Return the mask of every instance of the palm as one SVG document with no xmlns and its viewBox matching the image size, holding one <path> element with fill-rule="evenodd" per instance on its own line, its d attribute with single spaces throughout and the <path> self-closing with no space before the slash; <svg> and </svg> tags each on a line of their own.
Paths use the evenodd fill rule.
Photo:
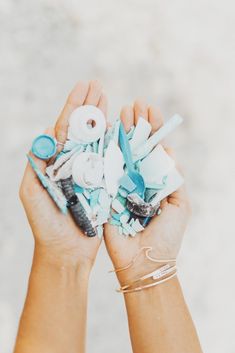
<svg viewBox="0 0 235 353">
<path fill-rule="evenodd" d="M 166 199 L 161 203 L 162 212 L 159 216 L 155 216 L 145 230 L 141 232 L 134 237 L 128 237 L 120 236 L 117 227 L 107 224 L 105 227 L 105 238 L 106 246 L 115 268 L 121 268 L 127 266 L 140 251 L 143 247 L 152 247 L 151 256 L 158 259 L 167 259 L 176 258 L 180 247 L 183 235 L 187 222 L 189 213 L 189 209 L 187 197 L 183 187 Z M 122 109 L 121 118 L 126 130 L 136 122 L 136 117 L 142 116 L 149 120 L 156 131 L 162 124 L 161 117 L 150 108 L 147 110 L 143 104 L 136 102 L 134 108 L 126 108 Z M 144 268 L 156 266 L 156 264 L 146 262 L 146 258 L 142 254 L 136 262 L 137 266 L 133 266 L 131 270 L 126 272 L 135 272 L 134 267 L 138 267 L 138 264 L 142 265 L 145 261 Z"/>
<path fill-rule="evenodd" d="M 89 238 L 82 233 L 70 215 L 63 215 L 55 205 L 46 191 L 41 185 L 34 173 L 30 165 L 28 165 L 25 172 L 20 191 L 21 198 L 34 234 L 36 241 L 41 244 L 52 247 L 54 246 L 59 253 L 65 254 L 76 259 L 85 258 L 93 262 L 100 244 L 99 237 Z M 91 81 L 89 84 L 84 82 L 79 82 L 75 87 L 70 94 L 55 127 L 44 132 L 56 137 L 58 142 L 65 143 L 67 137 L 68 121 L 73 110 L 79 106 L 86 104 L 97 106 L 106 116 L 107 104 L 107 99 L 102 90 L 101 84 L 97 81 Z M 46 169 L 47 163 L 32 156 L 35 162 L 42 172 Z"/>
<path fill-rule="evenodd" d="M 22 195 L 24 206 L 30 223 L 36 240 L 40 243 L 47 246 L 55 246 L 73 253 L 73 255 L 80 257 L 83 255 L 92 260 L 94 259 L 101 241 L 96 237 L 93 239 L 87 239 L 77 226 L 70 215 L 71 214 L 63 215 L 53 202 L 45 189 L 40 185 L 38 181 L 32 181 L 32 185 L 28 185 L 27 196 Z"/>
<path fill-rule="evenodd" d="M 186 225 L 188 216 L 186 207 L 184 205 L 178 206 L 171 204 L 167 202 L 163 207 L 161 215 L 154 218 L 150 223 L 145 230 L 141 232 L 134 237 L 128 237 L 120 236 L 117 227 L 109 225 L 105 225 L 105 240 L 108 251 L 115 268 L 121 268 L 129 264 L 139 251 L 144 247 L 149 247 L 154 248 L 150 256 L 160 259 L 176 258 L 181 244 L 182 238 Z"/>
</svg>

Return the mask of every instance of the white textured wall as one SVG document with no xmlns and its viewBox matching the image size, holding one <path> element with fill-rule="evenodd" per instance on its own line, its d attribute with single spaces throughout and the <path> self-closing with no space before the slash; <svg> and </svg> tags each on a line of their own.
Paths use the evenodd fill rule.
<svg viewBox="0 0 235 353">
<path fill-rule="evenodd" d="M 110 119 L 117 115 L 122 104 L 130 103 L 136 97 L 142 96 L 159 105 L 167 118 L 176 111 L 185 117 L 184 126 L 171 137 L 185 167 L 185 172 L 194 210 L 194 215 L 186 235 L 179 262 L 182 284 L 205 351 L 212 353 L 235 353 L 234 326 L 235 308 L 234 304 L 235 290 L 233 275 L 235 235 L 234 226 L 234 191 L 235 110 L 233 105 L 235 74 L 235 8 L 233 0 L 196 0 L 118 0 L 80 1 L 54 0 L 0 0 L 0 92 L 1 164 L 0 213 L 1 217 L 0 254 L 0 353 L 11 353 L 26 289 L 33 244 L 29 228 L 18 199 L 17 189 L 25 164 L 25 154 L 34 136 L 53 123 L 61 108 L 68 92 L 78 79 L 101 78 L 110 98 Z M 93 274 L 90 289 L 88 353 L 120 352 L 131 353 L 122 297 L 114 292 L 116 282 L 107 272 L 111 265 L 104 250 L 101 249 Z"/>
</svg>

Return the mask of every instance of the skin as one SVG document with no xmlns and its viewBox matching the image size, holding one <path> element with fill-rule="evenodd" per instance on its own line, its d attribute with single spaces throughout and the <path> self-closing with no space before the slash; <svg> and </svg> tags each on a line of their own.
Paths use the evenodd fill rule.
<svg viewBox="0 0 235 353">
<path fill-rule="evenodd" d="M 89 277 L 100 243 L 98 238 L 86 238 L 74 223 L 70 215 L 65 216 L 61 214 L 39 182 L 28 163 L 20 189 L 20 196 L 35 239 L 35 249 L 27 296 L 19 327 L 14 353 L 40 352 L 51 353 L 77 352 L 81 353 L 85 352 L 87 297 Z M 177 278 L 162 285 L 133 294 L 125 294 L 125 300 L 133 349 L 134 353 L 201 352 L 200 347 L 193 324 L 183 298 Z M 162 202 L 162 215 L 154 219 L 146 229 L 134 238 L 124 238 L 119 235 L 116 228 L 109 225 L 105 225 L 105 240 L 106 246 L 115 268 L 126 266 L 143 246 L 153 246 L 151 256 L 161 259 L 167 257 L 177 257 L 190 211 L 189 203 L 185 190 L 182 188 Z M 99 81 L 92 81 L 88 83 L 79 82 L 70 94 L 54 128 L 45 131 L 53 136 L 60 142 L 64 143 L 67 135 L 69 117 L 74 109 L 84 104 L 91 104 L 100 108 L 106 115 L 107 107 L 107 100 Z M 132 125 L 136 124 L 140 115 L 150 122 L 154 132 L 162 125 L 163 121 L 159 110 L 148 106 L 144 102 L 138 101 L 131 107 L 124 107 L 121 113 L 121 117 L 127 131 Z M 128 270 L 117 273 L 120 284 L 124 284 L 157 268 L 156 263 L 149 262 L 142 252 L 135 263 Z M 47 163 L 32 156 L 41 170 L 45 171 Z"/>
<path fill-rule="evenodd" d="M 138 292 L 125 294 L 125 302 L 127 311 L 131 340 L 134 353 L 198 353 L 202 352 L 196 332 L 182 293 L 178 279 L 175 277 L 167 282 Z M 155 216 L 146 229 L 133 238 L 120 236 L 116 227 L 109 224 L 105 225 L 105 243 L 115 269 L 126 267 L 138 253 L 139 255 L 134 264 L 124 271 L 117 272 L 118 279 L 121 285 L 125 285 L 142 276 L 151 272 L 161 266 L 147 259 L 144 251 L 140 252 L 143 247 L 152 247 L 151 256 L 156 259 L 176 259 L 179 251 L 190 213 L 190 205 L 184 185 L 161 203 L 162 212 L 160 216 Z M 146 119 L 152 126 L 152 134 L 163 125 L 163 119 L 159 110 L 153 107 L 148 107 L 144 101 L 137 100 L 132 107 L 124 107 L 121 112 L 121 119 L 127 132 L 129 131 L 132 125 L 136 125 L 140 116 Z M 174 158 L 173 150 L 165 147 L 166 151 Z"/>
<path fill-rule="evenodd" d="M 26 168 L 20 190 L 20 197 L 30 224 L 35 241 L 35 249 L 27 296 L 19 327 L 15 349 L 15 353 L 39 352 L 52 353 L 77 352 L 81 353 L 85 351 L 85 343 L 87 300 L 87 292 L 89 276 L 92 267 L 100 244 L 98 237 L 88 238 L 78 229 L 70 215 L 63 215 L 54 204 L 45 190 L 41 185 L 29 164 Z M 90 104 L 99 107 L 106 115 L 107 105 L 107 99 L 98 80 L 89 83 L 79 82 L 70 94 L 54 128 L 45 132 L 56 136 L 58 141 L 64 143 L 67 135 L 68 121 L 70 115 L 74 109 L 84 104 Z M 32 155 L 32 157 L 41 170 L 45 171 L 47 163 L 38 159 Z"/>
</svg>

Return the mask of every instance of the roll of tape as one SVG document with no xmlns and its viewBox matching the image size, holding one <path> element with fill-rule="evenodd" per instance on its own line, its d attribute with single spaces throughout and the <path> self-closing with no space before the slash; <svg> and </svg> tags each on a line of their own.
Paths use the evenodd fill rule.
<svg viewBox="0 0 235 353">
<path fill-rule="evenodd" d="M 105 117 L 102 111 L 96 107 L 91 105 L 84 105 L 74 110 L 70 117 L 69 121 L 68 138 L 75 141 L 79 143 L 89 143 L 97 141 L 105 132 L 106 128 L 106 124 Z"/>
<path fill-rule="evenodd" d="M 104 172 L 103 163 L 103 158 L 96 153 L 89 152 L 85 152 L 78 155 L 75 160 L 72 167 L 72 176 L 75 183 L 80 186 L 84 188 L 88 188 L 99 187 L 102 182 Z"/>
</svg>

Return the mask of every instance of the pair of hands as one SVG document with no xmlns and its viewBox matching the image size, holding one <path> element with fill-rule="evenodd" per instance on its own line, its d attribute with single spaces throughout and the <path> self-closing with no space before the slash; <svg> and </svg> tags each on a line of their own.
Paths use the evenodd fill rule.
<svg viewBox="0 0 235 353">
<path fill-rule="evenodd" d="M 65 216 L 57 208 L 46 191 L 41 185 L 30 165 L 28 163 L 20 188 L 20 197 L 24 206 L 35 240 L 35 247 L 40 256 L 46 257 L 48 261 L 59 266 L 66 266 L 83 267 L 90 271 L 94 263 L 101 241 L 98 237 L 90 238 L 84 236 L 69 214 Z M 154 218 L 145 230 L 138 234 L 133 238 L 119 235 L 117 227 L 105 223 L 104 230 L 104 240 L 115 269 L 128 265 L 140 250 L 144 247 L 152 247 L 151 256 L 159 259 L 176 258 L 180 247 L 190 212 L 189 202 L 184 186 L 161 202 L 162 214 Z M 67 137 L 68 121 L 73 110 L 81 105 L 88 104 L 96 106 L 107 116 L 107 99 L 102 90 L 101 84 L 96 80 L 89 83 L 79 82 L 71 92 L 54 128 L 46 130 L 46 133 L 56 137 L 59 142 L 64 143 Z M 143 102 L 138 100 L 133 107 L 125 106 L 121 112 L 121 119 L 127 131 L 138 122 L 139 115 L 151 123 L 153 132 L 160 128 L 164 122 L 159 110 L 147 105 Z M 118 273 L 119 280 L 122 284 L 136 277 L 156 268 L 155 264 L 146 259 L 144 253 L 140 253 L 134 265 L 127 270 Z M 32 157 L 41 170 L 45 171 L 48 162 Z M 174 158 L 171 150 L 166 148 L 167 152 Z"/>
</svg>

